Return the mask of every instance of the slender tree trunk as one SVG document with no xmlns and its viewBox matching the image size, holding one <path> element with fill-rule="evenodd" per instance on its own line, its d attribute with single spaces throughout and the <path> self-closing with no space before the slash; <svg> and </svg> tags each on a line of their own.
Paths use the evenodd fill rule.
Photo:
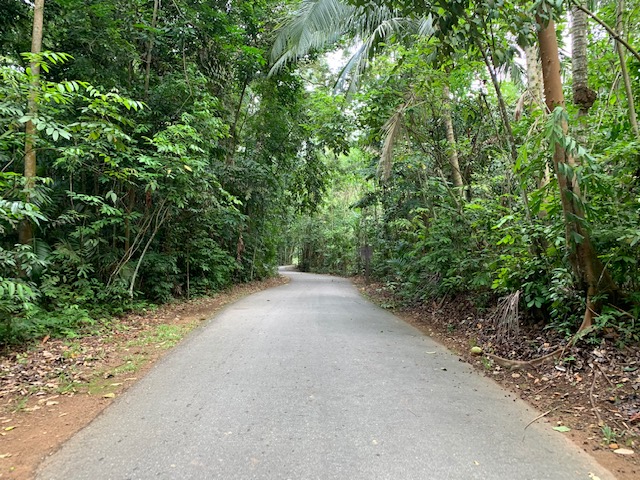
<svg viewBox="0 0 640 480">
<path fill-rule="evenodd" d="M 124 250 L 125 252 L 129 251 L 131 244 L 131 217 L 133 210 L 135 206 L 135 197 L 136 199 L 135 191 L 133 187 L 129 187 L 127 195 L 127 201 L 125 222 L 124 245 Z"/>
<path fill-rule="evenodd" d="M 26 201 L 29 202 L 30 190 L 34 187 L 37 167 L 36 151 L 37 131 L 32 119 L 26 122 L 25 131 L 24 176 L 26 181 L 25 188 L 27 192 L 27 196 Z M 31 53 L 37 55 L 41 53 L 42 47 L 44 8 L 45 0 L 35 0 L 34 7 L 34 12 Z M 40 84 L 40 66 L 39 59 L 33 58 L 30 64 L 31 82 L 28 100 L 27 112 L 30 117 L 34 117 L 37 112 L 37 97 Z M 19 242 L 23 244 L 30 244 L 33 239 L 33 225 L 27 220 L 23 220 L 19 227 Z"/>
<path fill-rule="evenodd" d="M 544 108 L 544 98 L 543 83 L 542 66 L 540 60 L 538 48 L 535 44 L 522 46 L 525 54 L 527 81 L 527 90 L 532 105 Z"/>
<path fill-rule="evenodd" d="M 154 228 L 138 260 L 130 281 L 129 294 L 130 298 L 134 298 L 135 283 L 143 260 L 152 242 L 156 236 L 160 228 L 166 219 L 169 211 L 169 207 L 165 207 L 161 205 L 156 213 L 155 224 Z"/>
<path fill-rule="evenodd" d="M 231 135 L 230 150 L 227 157 L 227 162 L 229 165 L 233 165 L 235 152 L 237 146 L 239 133 L 238 125 L 242 110 L 242 106 L 249 83 L 249 79 L 245 78 L 236 110 L 234 119 L 233 124 L 231 130 Z"/>
<path fill-rule="evenodd" d="M 148 97 L 150 78 L 151 69 L 152 53 L 154 41 L 154 32 L 152 31 L 149 38 L 146 62 L 145 80 L 144 87 L 145 97 Z M 160 0 L 154 0 L 154 6 L 153 10 L 151 28 L 156 29 L 158 12 L 160 5 Z"/>
<path fill-rule="evenodd" d="M 587 9 L 578 3 L 574 0 L 571 0 L 571 3 L 578 9 L 582 11 L 604 28 L 615 41 L 621 43 L 626 49 L 629 52 L 640 61 L 640 53 L 633 48 L 629 43 L 605 22 L 592 12 Z"/>
<path fill-rule="evenodd" d="M 572 80 L 573 102 L 579 109 L 579 115 L 583 116 L 587 115 L 597 96 L 596 92 L 588 87 L 588 69 L 587 46 L 587 14 L 573 5 L 572 10 L 572 26 L 571 30 L 572 46 Z"/>
<path fill-rule="evenodd" d="M 452 117 L 452 107 L 451 92 L 448 85 L 443 85 L 443 110 L 442 115 L 445 126 L 449 152 L 448 153 L 448 157 L 452 173 L 452 179 L 455 187 L 461 190 L 464 189 L 464 184 L 460 169 L 457 145 Z"/>
<path fill-rule="evenodd" d="M 525 54 L 527 81 L 527 93 L 532 108 L 544 110 L 546 109 L 544 102 L 543 77 L 538 46 L 534 44 L 522 46 Z M 545 162 L 544 170 L 538 182 L 538 188 L 542 188 L 550 183 L 550 171 L 548 163 Z M 540 212 L 541 216 L 547 215 L 545 212 Z"/>
<path fill-rule="evenodd" d="M 566 174 L 575 164 L 574 160 L 559 143 L 555 143 L 553 160 L 560 193 L 560 198 L 565 220 L 566 240 L 570 250 L 570 262 L 580 285 L 587 293 L 587 307 L 581 329 L 588 327 L 592 322 L 595 307 L 592 303 L 592 299 L 596 294 L 616 292 L 617 288 L 598 256 L 592 244 L 586 224 L 579 185 L 575 176 Z M 540 29 L 538 33 L 543 74 L 545 99 L 547 107 L 551 113 L 557 106 L 564 107 L 564 101 L 557 41 L 554 23 L 551 19 L 546 26 L 539 18 Z M 564 121 L 561 129 L 566 134 L 568 130 L 568 124 Z"/>
<path fill-rule="evenodd" d="M 625 54 L 625 50 L 622 44 L 616 41 L 615 43 L 620 62 L 621 73 L 623 80 L 628 105 L 630 125 L 637 139 L 640 139 L 640 131 L 636 114 L 632 87 L 626 63 Z M 623 17 L 625 8 L 625 4 L 624 0 L 618 0 L 616 7 L 616 14 L 617 18 L 616 25 L 617 34 L 621 36 L 624 34 L 624 21 Z"/>
<path fill-rule="evenodd" d="M 518 156 L 516 142 L 512 129 L 505 102 L 502 93 L 500 83 L 497 76 L 495 66 L 492 60 L 486 52 L 482 45 L 478 45 L 482 53 L 485 64 L 489 72 L 497 99 L 501 118 L 506 134 L 509 149 L 513 165 L 517 164 Z M 519 188 L 525 211 L 526 218 L 531 222 L 531 215 L 527 193 L 521 183 Z"/>
</svg>

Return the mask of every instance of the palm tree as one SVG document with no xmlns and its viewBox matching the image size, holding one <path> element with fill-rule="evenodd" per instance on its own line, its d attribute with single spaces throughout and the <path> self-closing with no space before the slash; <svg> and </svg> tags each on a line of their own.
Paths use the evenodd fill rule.
<svg viewBox="0 0 640 480">
<path fill-rule="evenodd" d="M 587 48 L 587 14 L 574 5 L 571 10 L 572 20 L 571 36 L 572 40 L 572 79 L 573 103 L 580 108 L 579 116 L 586 116 L 596 98 L 596 92 L 588 87 L 588 71 Z"/>
<path fill-rule="evenodd" d="M 432 15 L 420 17 L 401 15 L 398 11 L 384 5 L 368 3 L 364 6 L 354 6 L 342 0 L 303 0 L 299 8 L 279 30 L 271 51 L 272 66 L 270 74 L 275 73 L 286 65 L 298 61 L 311 53 L 321 51 L 336 44 L 346 38 L 350 39 L 356 47 L 354 52 L 339 75 L 336 85 L 338 89 L 348 82 L 350 92 L 356 88 L 360 77 L 376 54 L 383 48 L 383 43 L 393 37 L 396 42 L 410 42 L 419 37 L 432 36 L 435 32 Z M 459 164 L 456 140 L 451 117 L 452 103 L 448 85 L 444 85 L 442 98 L 443 106 L 443 120 L 449 145 L 449 160 L 453 185 L 460 190 L 465 189 Z M 380 161 L 383 178 L 389 175 L 393 147 L 395 140 L 401 131 L 402 112 L 408 107 L 405 103 L 393 114 L 384 127 L 385 138 Z"/>
<path fill-rule="evenodd" d="M 344 39 L 349 39 L 357 47 L 341 73 L 338 82 L 338 86 L 344 84 L 351 73 L 350 83 L 352 90 L 356 86 L 360 75 L 367 68 L 368 64 L 380 50 L 384 42 L 393 36 L 397 41 L 401 41 L 414 34 L 429 35 L 433 33 L 432 16 L 420 19 L 400 15 L 399 12 L 383 5 L 371 4 L 364 6 L 354 6 L 343 0 L 302 0 L 300 6 L 278 31 L 271 50 L 272 74 L 280 70 L 287 64 L 297 62 L 312 53 L 322 51 L 337 44 Z"/>
<path fill-rule="evenodd" d="M 553 161 L 560 194 L 561 204 L 565 219 L 566 240 L 570 248 L 570 261 L 579 283 L 587 293 L 587 306 L 580 330 L 586 328 L 592 324 L 593 317 L 598 308 L 593 299 L 603 293 L 616 293 L 617 287 L 606 268 L 601 261 L 591 240 L 585 219 L 584 202 L 577 176 L 569 173 L 575 166 L 575 157 L 562 145 L 559 137 L 555 142 Z M 539 19 L 540 28 L 538 34 L 545 89 L 545 100 L 548 110 L 557 115 L 563 135 L 567 135 L 568 123 L 565 116 L 557 114 L 556 107 L 564 108 L 564 99 L 555 26 L 553 19 L 544 20 Z"/>
</svg>

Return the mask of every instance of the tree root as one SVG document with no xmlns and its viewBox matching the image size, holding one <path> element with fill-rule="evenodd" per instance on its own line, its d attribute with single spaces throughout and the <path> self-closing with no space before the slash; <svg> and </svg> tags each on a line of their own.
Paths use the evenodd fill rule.
<svg viewBox="0 0 640 480">
<path fill-rule="evenodd" d="M 517 360 L 513 360 L 487 353 L 483 354 L 492 360 L 501 367 L 511 369 L 518 369 L 533 368 L 541 365 L 549 361 L 554 360 L 561 356 L 567 347 L 571 346 L 586 333 L 585 331 L 593 326 L 593 319 L 597 314 L 594 304 L 591 301 L 591 296 L 587 295 L 587 304 L 582 322 L 576 333 L 572 337 L 569 341 L 566 346 L 557 348 L 551 352 L 541 357 L 534 359 L 525 361 Z"/>
<path fill-rule="evenodd" d="M 592 409 L 598 421 L 598 425 L 600 426 L 604 425 L 604 423 L 596 405 L 593 393 L 596 381 L 597 374 L 596 370 L 592 368 L 593 376 L 593 380 L 589 392 L 589 396 Z"/>
<path fill-rule="evenodd" d="M 487 353 L 484 355 L 489 358 L 502 367 L 510 369 L 522 369 L 536 367 L 549 361 L 557 359 L 563 352 L 564 348 L 559 348 L 541 357 L 527 361 L 513 360 Z"/>
</svg>

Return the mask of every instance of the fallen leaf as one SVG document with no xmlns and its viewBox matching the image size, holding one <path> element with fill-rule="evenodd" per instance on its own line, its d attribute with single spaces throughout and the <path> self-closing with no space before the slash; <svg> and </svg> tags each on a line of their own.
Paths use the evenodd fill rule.
<svg viewBox="0 0 640 480">
<path fill-rule="evenodd" d="M 115 393 L 108 393 L 101 396 L 104 398 L 115 398 Z"/>
<path fill-rule="evenodd" d="M 619 445 L 616 443 L 611 443 L 609 446 L 609 447 L 611 450 L 615 450 L 619 448 Z"/>
<path fill-rule="evenodd" d="M 8 453 L 4 454 L 0 454 L 0 459 L 8 458 L 12 456 L 12 454 Z"/>
<path fill-rule="evenodd" d="M 512 376 L 512 378 L 516 379 L 521 377 L 521 375 L 517 373 L 514 373 L 510 376 Z"/>
<path fill-rule="evenodd" d="M 49 401 L 44 405 L 48 406 L 52 406 L 57 405 L 60 403 L 57 401 Z"/>
<path fill-rule="evenodd" d="M 561 432 L 569 432 L 571 429 L 567 427 L 562 425 L 562 426 L 553 427 L 553 431 L 554 430 Z"/>
<path fill-rule="evenodd" d="M 634 451 L 630 449 L 624 448 L 620 448 L 615 450 L 614 449 L 614 453 L 621 455 L 633 455 L 634 453 Z"/>
</svg>

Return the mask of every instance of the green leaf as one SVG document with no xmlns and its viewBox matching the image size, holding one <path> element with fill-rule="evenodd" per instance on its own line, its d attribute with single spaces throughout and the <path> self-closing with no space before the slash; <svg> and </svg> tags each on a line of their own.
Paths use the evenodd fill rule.
<svg viewBox="0 0 640 480">
<path fill-rule="evenodd" d="M 581 244 L 584 240 L 584 236 L 575 231 L 571 231 L 571 238 L 573 242 L 577 244 Z"/>
</svg>

